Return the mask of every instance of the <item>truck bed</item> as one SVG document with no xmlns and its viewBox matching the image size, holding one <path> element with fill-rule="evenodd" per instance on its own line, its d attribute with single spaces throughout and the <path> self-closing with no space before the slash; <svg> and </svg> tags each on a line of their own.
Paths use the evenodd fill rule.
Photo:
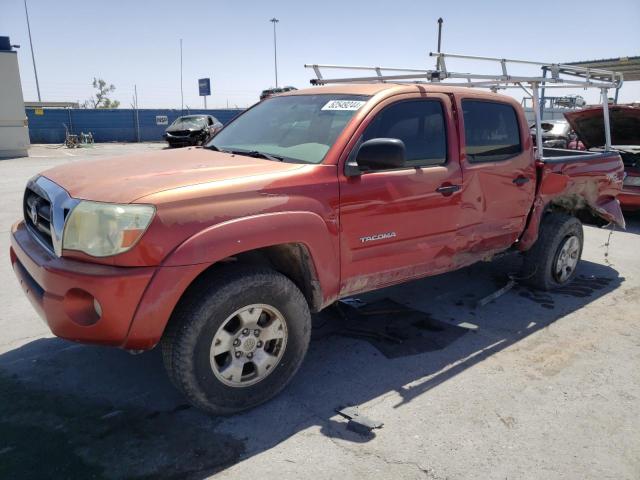
<svg viewBox="0 0 640 480">
<path fill-rule="evenodd" d="M 538 174 L 535 198 L 528 225 L 519 243 L 519 248 L 526 251 L 537 239 L 539 222 L 545 212 L 556 207 L 572 212 L 584 223 L 601 226 L 610 223 L 625 229 L 625 223 L 619 202 L 616 198 L 622 187 L 624 168 L 620 154 L 614 151 L 604 152 L 591 152 L 557 149 L 544 149 L 542 162 L 538 162 Z"/>
<path fill-rule="evenodd" d="M 615 152 L 596 152 L 580 150 L 553 148 L 543 148 L 542 161 L 546 163 L 562 163 L 569 162 L 588 161 L 590 162 L 600 158 L 607 158 L 612 155 L 619 155 Z"/>
</svg>

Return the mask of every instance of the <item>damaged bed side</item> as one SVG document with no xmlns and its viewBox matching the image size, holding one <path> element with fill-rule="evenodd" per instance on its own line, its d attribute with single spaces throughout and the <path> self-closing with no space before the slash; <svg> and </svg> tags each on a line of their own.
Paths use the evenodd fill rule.
<svg viewBox="0 0 640 480">
<path fill-rule="evenodd" d="M 545 213 L 558 210 L 565 211 L 577 217 L 585 224 L 600 226 L 612 224 L 624 229 L 625 223 L 619 202 L 615 197 L 620 193 L 624 177 L 624 166 L 619 153 L 612 151 L 597 153 L 589 153 L 555 149 L 544 149 L 542 160 L 536 161 L 537 175 L 536 196 L 524 231 L 518 242 L 518 249 L 522 251 L 528 250 L 537 240 L 541 220 Z"/>
</svg>

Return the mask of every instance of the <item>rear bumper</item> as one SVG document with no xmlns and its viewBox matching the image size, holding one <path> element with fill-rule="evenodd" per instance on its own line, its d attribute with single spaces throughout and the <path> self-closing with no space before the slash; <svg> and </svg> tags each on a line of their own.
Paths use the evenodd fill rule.
<svg viewBox="0 0 640 480">
<path fill-rule="evenodd" d="M 12 227 L 10 255 L 13 268 L 23 290 L 35 309 L 56 336 L 79 342 L 122 346 L 126 339 L 134 315 L 142 297 L 156 269 L 152 267 L 125 268 L 87 263 L 53 256 L 33 239 L 21 221 Z"/>
</svg>

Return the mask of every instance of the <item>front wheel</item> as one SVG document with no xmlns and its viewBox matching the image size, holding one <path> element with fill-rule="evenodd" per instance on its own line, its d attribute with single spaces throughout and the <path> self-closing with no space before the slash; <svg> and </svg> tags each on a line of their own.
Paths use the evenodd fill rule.
<svg viewBox="0 0 640 480">
<path fill-rule="evenodd" d="M 310 338 L 311 320 L 307 303 L 299 289 L 286 277 L 269 269 L 239 269 L 199 280 L 176 309 L 162 342 L 163 358 L 170 378 L 192 403 L 203 410 L 216 415 L 230 414 L 251 408 L 270 399 L 285 387 L 297 371 L 305 355 Z"/>
<path fill-rule="evenodd" d="M 523 267 L 523 281 L 536 288 L 543 290 L 551 290 L 570 283 L 575 276 L 578 264 L 581 258 L 584 240 L 582 224 L 578 219 L 568 214 L 557 212 L 553 212 L 544 217 L 540 226 L 539 236 L 536 242 L 530 250 L 526 252 Z"/>
</svg>

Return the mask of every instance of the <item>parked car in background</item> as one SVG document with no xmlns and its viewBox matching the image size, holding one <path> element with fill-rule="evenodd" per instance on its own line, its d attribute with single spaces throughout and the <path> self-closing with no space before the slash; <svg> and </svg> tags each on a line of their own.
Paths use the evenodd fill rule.
<svg viewBox="0 0 640 480">
<path fill-rule="evenodd" d="M 166 129 L 163 137 L 168 143 L 170 147 L 201 145 L 211 139 L 224 125 L 211 115 L 188 115 L 179 117 Z"/>
<path fill-rule="evenodd" d="M 543 133 L 543 146 L 546 148 L 558 148 L 565 149 L 569 148 L 573 149 L 584 150 L 584 146 L 577 141 L 569 123 L 565 120 L 546 120 L 541 122 L 541 126 Z M 535 143 L 536 132 L 534 123 L 529 127 Z"/>
<path fill-rule="evenodd" d="M 623 160 L 626 175 L 624 180 L 622 193 L 618 197 L 623 209 L 628 212 L 640 212 L 640 106 L 630 105 L 609 105 L 611 140 L 613 149 L 618 151 Z M 567 120 L 587 149 L 594 151 L 601 151 L 605 142 L 604 137 L 604 121 L 601 106 L 594 106 L 581 110 L 565 113 Z"/>
<path fill-rule="evenodd" d="M 296 90 L 298 89 L 292 86 L 286 86 L 284 87 L 267 89 L 262 91 L 260 95 L 260 101 L 264 100 L 278 94 Z"/>
</svg>

